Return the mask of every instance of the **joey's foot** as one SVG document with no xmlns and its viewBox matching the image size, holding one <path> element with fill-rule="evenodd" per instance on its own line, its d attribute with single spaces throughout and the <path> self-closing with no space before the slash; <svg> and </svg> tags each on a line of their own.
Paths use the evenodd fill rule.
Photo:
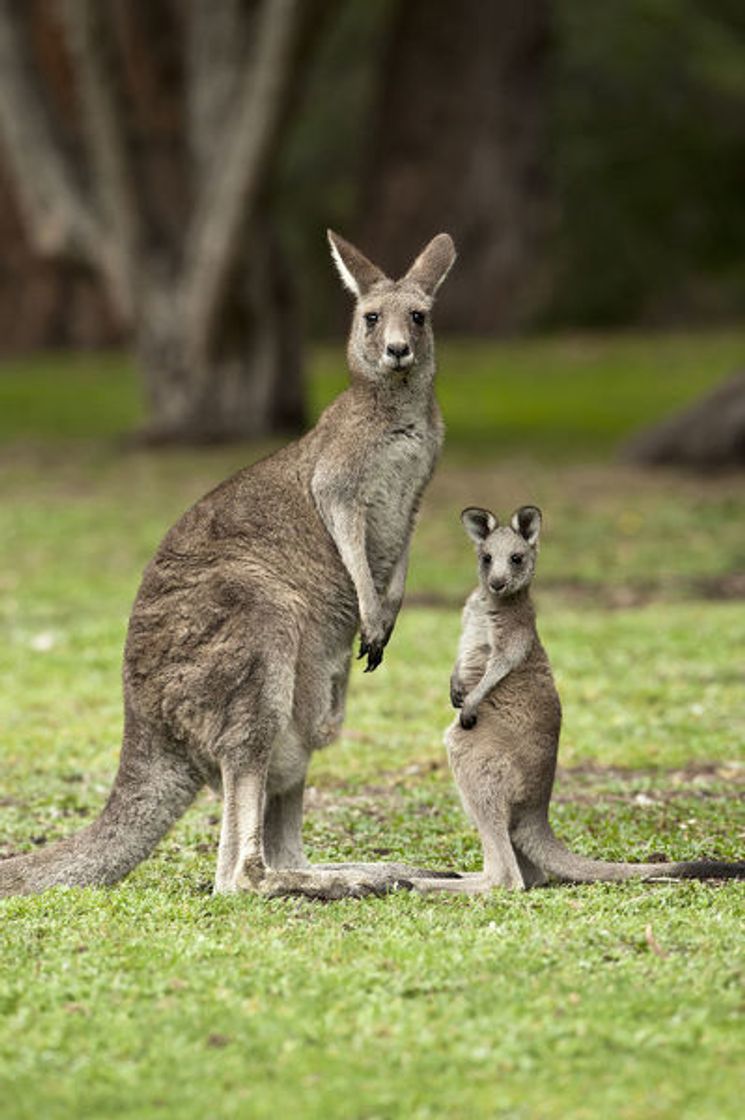
<svg viewBox="0 0 745 1120">
<path fill-rule="evenodd" d="M 495 885 L 482 874 L 476 874 L 463 877 L 435 878 L 430 876 L 411 879 L 411 885 L 414 891 L 421 894 L 446 893 L 473 895 L 488 893 Z"/>
<path fill-rule="evenodd" d="M 469 707 L 464 706 L 461 709 L 459 720 L 461 727 L 466 730 L 472 729 L 477 724 L 477 715 L 475 710 Z"/>
<path fill-rule="evenodd" d="M 460 873 L 455 871 L 440 871 L 418 867 L 402 863 L 326 863 L 313 865 L 316 870 L 351 873 L 361 875 L 392 888 L 401 883 L 406 882 L 414 878 L 431 879 L 460 879 Z"/>
</svg>

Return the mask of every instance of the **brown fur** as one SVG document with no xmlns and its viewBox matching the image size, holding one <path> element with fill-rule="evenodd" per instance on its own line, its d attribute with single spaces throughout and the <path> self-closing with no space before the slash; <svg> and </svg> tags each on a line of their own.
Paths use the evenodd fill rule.
<svg viewBox="0 0 745 1120">
<path fill-rule="evenodd" d="M 346 282 L 358 295 L 349 342 L 351 383 L 306 436 L 224 482 L 190 509 L 168 533 L 144 574 L 131 615 L 124 657 L 125 728 L 120 767 L 102 816 L 83 832 L 46 849 L 0 862 L 0 895 L 36 892 L 54 885 L 110 884 L 126 874 L 146 856 L 206 782 L 224 793 L 224 809 L 215 889 L 334 897 L 385 889 L 413 869 L 370 865 L 310 870 L 302 850 L 302 791 L 311 752 L 335 739 L 342 722 L 353 638 L 359 624 L 368 671 L 379 665 L 402 601 L 409 540 L 420 500 L 441 447 L 443 428 L 433 390 L 434 346 L 429 314 L 435 291 L 455 256 L 448 236 L 437 236 L 403 279 L 395 284 L 347 242 L 330 234 L 334 256 Z"/>
<path fill-rule="evenodd" d="M 478 546 L 480 583 L 466 602 L 458 657 L 451 681 L 451 700 L 460 713 L 446 733 L 449 762 L 464 805 L 479 831 L 483 848 L 483 872 L 453 880 L 414 879 L 415 888 L 477 894 L 499 885 L 519 889 L 543 883 L 549 876 L 573 882 L 661 878 L 745 877 L 745 863 L 690 862 L 641 864 L 595 860 L 572 853 L 554 834 L 547 815 L 554 781 L 561 723 L 561 706 L 547 655 L 538 636 L 529 590 L 534 572 L 541 517 L 536 507 L 520 507 L 509 526 L 500 527 L 490 511 L 470 508 L 463 512 L 464 525 Z"/>
</svg>

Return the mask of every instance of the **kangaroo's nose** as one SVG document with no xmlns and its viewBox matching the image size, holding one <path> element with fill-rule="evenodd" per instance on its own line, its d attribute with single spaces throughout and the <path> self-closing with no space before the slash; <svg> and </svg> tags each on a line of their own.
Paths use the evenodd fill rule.
<svg viewBox="0 0 745 1120">
<path fill-rule="evenodd" d="M 506 587 L 507 583 L 507 579 L 492 579 L 489 585 L 491 589 L 495 592 L 500 592 Z"/>
<path fill-rule="evenodd" d="M 389 343 L 386 348 L 386 351 L 389 356 L 399 360 L 408 356 L 410 352 L 409 344 L 405 343 Z"/>
</svg>

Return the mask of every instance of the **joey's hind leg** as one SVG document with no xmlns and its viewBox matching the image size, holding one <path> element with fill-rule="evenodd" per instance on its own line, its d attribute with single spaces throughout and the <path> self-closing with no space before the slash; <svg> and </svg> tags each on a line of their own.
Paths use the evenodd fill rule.
<svg viewBox="0 0 745 1120">
<path fill-rule="evenodd" d="M 479 829 L 483 852 L 483 872 L 472 875 L 466 875 L 459 879 L 451 879 L 413 878 L 412 883 L 415 889 L 423 893 L 440 892 L 470 894 L 485 893 L 495 887 L 523 890 L 525 885 L 516 854 L 511 843 L 505 817 L 501 814 L 493 814 L 468 805 Z"/>
<path fill-rule="evenodd" d="M 544 885 L 548 880 L 548 876 L 536 864 L 517 848 L 514 849 L 520 870 L 526 889 Z"/>
</svg>

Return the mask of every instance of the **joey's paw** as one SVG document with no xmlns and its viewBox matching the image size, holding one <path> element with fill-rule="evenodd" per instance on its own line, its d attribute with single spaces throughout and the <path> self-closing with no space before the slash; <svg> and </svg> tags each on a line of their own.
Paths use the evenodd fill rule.
<svg viewBox="0 0 745 1120">
<path fill-rule="evenodd" d="M 477 724 L 477 715 L 475 710 L 466 706 L 461 708 L 459 720 L 461 727 L 466 730 L 472 729 Z"/>
<path fill-rule="evenodd" d="M 453 680 L 450 685 L 450 698 L 452 706 L 457 709 L 462 708 L 466 694 L 466 690 L 458 682 Z"/>
</svg>

